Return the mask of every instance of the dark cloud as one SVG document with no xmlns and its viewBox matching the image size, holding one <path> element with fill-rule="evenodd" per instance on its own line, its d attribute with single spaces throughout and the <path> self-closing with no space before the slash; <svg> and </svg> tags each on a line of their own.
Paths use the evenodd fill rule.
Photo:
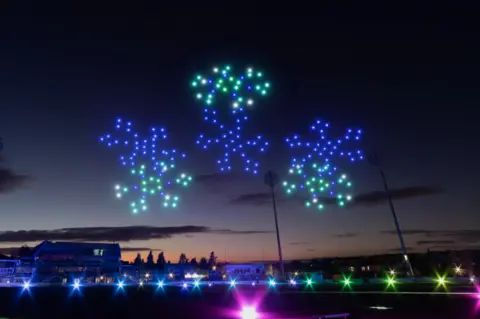
<svg viewBox="0 0 480 319">
<path fill-rule="evenodd" d="M 390 190 L 391 195 L 394 200 L 403 200 L 418 197 L 422 197 L 432 195 L 436 195 L 444 193 L 444 190 L 440 188 L 427 186 L 418 186 L 414 187 L 409 187 L 397 189 Z M 383 191 L 375 191 L 373 192 L 360 194 L 354 198 L 355 204 L 362 205 L 373 206 L 387 202 L 388 200 L 387 194 Z"/>
<path fill-rule="evenodd" d="M 142 226 L 108 227 L 91 227 L 69 228 L 50 230 L 6 231 L 0 232 L 0 242 L 34 242 L 46 240 L 61 241 L 85 241 L 114 242 L 124 242 L 136 240 L 167 239 L 177 235 L 201 233 L 231 235 L 258 234 L 268 233 L 271 231 L 257 230 L 242 230 L 220 229 L 214 229 L 204 226 L 189 226 L 164 227 Z"/>
<path fill-rule="evenodd" d="M 294 246 L 304 245 L 308 245 L 310 243 L 308 242 L 292 242 L 288 244 Z"/>
<path fill-rule="evenodd" d="M 395 247 L 397 248 L 393 248 L 387 249 L 387 253 L 402 253 L 402 249 L 399 247 Z M 415 250 L 411 247 L 406 247 L 407 252 L 412 252 L 410 251 Z"/>
<path fill-rule="evenodd" d="M 391 190 L 391 195 L 394 200 L 404 200 L 412 198 L 439 194 L 443 193 L 443 190 L 439 188 L 424 186 L 420 186 L 416 187 L 409 187 Z M 257 193 L 243 194 L 231 199 L 229 203 L 233 205 L 244 205 L 259 206 L 271 204 L 271 194 L 267 192 L 261 192 Z M 387 202 L 388 198 L 385 192 L 381 191 L 374 191 L 367 193 L 362 193 L 354 197 L 349 207 L 356 206 L 375 206 L 383 204 Z M 293 202 L 303 203 L 306 199 L 299 196 L 285 197 L 284 195 L 280 195 L 276 198 L 278 203 Z M 319 198 L 319 201 L 326 205 L 335 205 L 337 201 L 335 198 L 329 197 Z"/>
<path fill-rule="evenodd" d="M 213 173 L 209 174 L 202 174 L 195 176 L 195 182 L 203 184 L 215 184 L 232 182 L 237 180 L 242 177 L 241 176 L 240 174 L 232 173 Z"/>
<path fill-rule="evenodd" d="M 121 247 L 121 251 L 124 252 L 139 252 L 152 251 L 154 252 L 159 251 L 163 251 L 162 249 L 158 249 L 145 247 Z"/>
<path fill-rule="evenodd" d="M 453 241 L 457 243 L 468 244 L 474 244 L 480 242 L 480 230 L 436 230 L 414 229 L 405 229 L 407 230 L 402 230 L 402 234 L 407 235 L 415 235 L 422 236 L 428 238 L 433 238 L 437 240 L 449 240 Z M 381 231 L 382 234 L 396 235 L 396 231 L 392 230 L 385 231 Z"/>
<path fill-rule="evenodd" d="M 348 233 L 338 234 L 333 235 L 334 237 L 343 238 L 351 238 L 356 237 L 359 235 L 356 233 L 346 232 Z"/>
<path fill-rule="evenodd" d="M 271 193 L 267 192 L 259 192 L 257 193 L 243 194 L 231 199 L 229 203 L 232 205 L 250 205 L 255 206 L 272 205 L 272 197 Z M 291 202 L 289 201 L 296 202 L 302 202 L 302 199 L 294 196 L 290 197 L 279 196 L 277 195 L 276 199 L 276 203 Z"/>
<path fill-rule="evenodd" d="M 220 229 L 216 230 L 209 230 L 208 233 L 215 234 L 225 234 L 230 235 L 237 234 L 241 235 L 258 234 L 263 234 L 272 233 L 272 231 L 260 230 L 247 230 L 243 231 L 226 229 Z"/>
<path fill-rule="evenodd" d="M 0 194 L 4 193 L 8 193 L 13 191 L 23 186 L 30 180 L 29 176 L 25 175 L 18 174 L 14 172 L 10 169 L 0 166 Z M 0 156 L 0 158 L 0 165 L 4 162 Z"/>
<path fill-rule="evenodd" d="M 416 242 L 416 244 L 420 246 L 427 245 L 449 245 L 454 244 L 457 242 L 453 240 L 421 240 Z"/>
</svg>

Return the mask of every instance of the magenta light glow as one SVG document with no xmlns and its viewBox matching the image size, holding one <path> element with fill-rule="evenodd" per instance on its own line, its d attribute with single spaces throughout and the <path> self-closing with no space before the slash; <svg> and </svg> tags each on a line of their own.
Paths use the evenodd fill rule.
<svg viewBox="0 0 480 319">
<path fill-rule="evenodd" d="M 244 306 L 240 314 L 241 319 L 255 319 L 259 318 L 258 314 L 255 307 L 251 306 Z"/>
</svg>

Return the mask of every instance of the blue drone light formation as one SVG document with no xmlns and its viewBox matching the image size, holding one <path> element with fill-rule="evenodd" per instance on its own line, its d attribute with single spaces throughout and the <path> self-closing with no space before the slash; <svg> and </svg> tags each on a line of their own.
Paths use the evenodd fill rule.
<svg viewBox="0 0 480 319">
<path fill-rule="evenodd" d="M 170 207 L 174 208 L 178 206 L 180 197 L 177 193 L 178 186 L 186 187 L 190 185 L 192 181 L 192 177 L 185 173 L 177 173 L 176 160 L 186 158 L 185 154 L 181 153 L 176 149 L 160 149 L 156 146 L 167 139 L 166 128 L 150 128 L 149 136 L 142 138 L 133 129 L 132 123 L 119 118 L 116 120 L 115 133 L 108 133 L 100 137 L 100 141 L 110 147 L 122 147 L 125 152 L 120 157 L 121 164 L 129 169 L 131 175 L 137 181 L 131 186 L 118 184 L 114 186 L 117 198 L 121 198 L 127 195 L 135 196 L 138 198 L 130 203 L 133 214 L 147 210 L 149 206 L 148 201 L 148 197 L 160 197 L 163 202 L 163 207 Z"/>
<path fill-rule="evenodd" d="M 347 129 L 344 136 L 333 140 L 327 139 L 327 132 L 330 127 L 329 123 L 318 120 L 311 127 L 311 131 L 316 135 L 313 141 L 303 141 L 297 134 L 285 140 L 295 154 L 291 161 L 289 173 L 290 180 L 284 181 L 283 185 L 288 196 L 298 192 L 304 192 L 308 194 L 305 202 L 305 206 L 310 207 L 315 207 L 320 210 L 324 208 L 326 203 L 334 201 L 340 206 L 344 206 L 348 202 L 352 200 L 352 195 L 348 192 L 352 185 L 347 175 L 337 167 L 337 162 L 343 160 L 352 163 L 363 159 L 363 153 L 361 149 L 356 149 L 350 144 L 355 144 L 359 142 L 362 134 L 362 130 Z"/>
<path fill-rule="evenodd" d="M 245 73 L 237 76 L 232 73 L 231 67 L 227 65 L 221 69 L 214 67 L 210 76 L 197 75 L 191 84 L 195 92 L 196 99 L 204 103 L 204 120 L 214 125 L 217 130 L 215 137 L 208 137 L 201 133 L 196 143 L 206 150 L 215 145 L 222 150 L 222 156 L 217 161 L 220 171 L 232 171 L 231 157 L 239 156 L 243 161 L 245 171 L 258 174 L 259 161 L 255 159 L 255 154 L 265 152 L 269 144 L 261 135 L 248 139 L 243 139 L 243 125 L 249 118 L 245 115 L 247 108 L 254 107 L 256 96 L 265 96 L 271 87 L 270 83 L 263 81 L 263 73 L 254 71 L 253 68 L 247 68 Z M 215 106 L 223 96 L 230 109 L 230 121 L 220 118 L 219 113 Z"/>
</svg>

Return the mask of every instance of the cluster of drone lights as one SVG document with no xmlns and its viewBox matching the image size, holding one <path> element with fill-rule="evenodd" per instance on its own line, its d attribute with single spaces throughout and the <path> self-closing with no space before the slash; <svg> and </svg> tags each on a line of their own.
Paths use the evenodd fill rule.
<svg viewBox="0 0 480 319">
<path fill-rule="evenodd" d="M 289 170 L 288 179 L 282 183 L 287 195 L 299 193 L 306 198 L 305 207 L 314 207 L 320 210 L 333 200 L 341 207 L 345 206 L 353 198 L 350 192 L 352 183 L 347 174 L 339 168 L 337 163 L 342 161 L 353 163 L 364 158 L 362 150 L 352 147 L 359 142 L 362 134 L 362 130 L 347 129 L 345 134 L 341 138 L 333 139 L 328 138 L 329 123 L 318 120 L 310 128 L 314 136 L 311 141 L 305 141 L 297 135 L 285 139 L 294 154 L 292 158 Z"/>
<path fill-rule="evenodd" d="M 232 158 L 236 157 L 243 161 L 244 171 L 257 174 L 260 163 L 255 157 L 266 151 L 269 144 L 261 135 L 251 138 L 243 138 L 243 124 L 249 119 L 245 114 L 248 108 L 256 104 L 255 99 L 259 96 L 266 96 L 271 86 L 269 82 L 263 80 L 263 73 L 256 71 L 252 68 L 247 68 L 245 73 L 237 76 L 228 65 L 222 68 L 214 67 L 211 74 L 207 76 L 197 75 L 191 84 L 195 92 L 195 98 L 204 105 L 204 121 L 215 125 L 216 133 L 214 137 L 209 137 L 201 133 L 196 143 L 205 150 L 215 147 L 221 150 L 221 155 L 216 161 L 220 171 L 232 171 Z M 220 117 L 221 112 L 216 107 L 223 99 L 227 105 L 230 114 L 225 118 Z"/>
<path fill-rule="evenodd" d="M 158 197 L 162 200 L 163 207 L 169 207 L 174 208 L 178 206 L 180 197 L 177 192 L 179 188 L 189 186 L 192 181 L 192 177 L 184 172 L 178 173 L 177 165 L 177 161 L 187 156 L 174 148 L 170 149 L 162 149 L 158 146 L 164 146 L 167 139 L 166 128 L 151 128 L 148 136 L 142 137 L 136 132 L 133 129 L 132 123 L 118 118 L 116 122 L 115 133 L 108 133 L 100 137 L 100 141 L 110 147 L 118 147 L 122 149 L 122 154 L 120 157 L 121 164 L 129 170 L 131 177 L 135 182 L 128 184 L 116 184 L 114 187 L 116 197 L 120 199 L 126 196 L 131 196 L 136 199 L 130 203 L 132 212 L 136 214 L 149 208 L 148 198 L 153 197 Z"/>
</svg>

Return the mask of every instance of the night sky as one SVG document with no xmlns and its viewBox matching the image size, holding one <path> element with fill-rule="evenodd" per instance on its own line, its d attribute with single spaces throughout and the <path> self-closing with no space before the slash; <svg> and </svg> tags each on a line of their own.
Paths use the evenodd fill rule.
<svg viewBox="0 0 480 319">
<path fill-rule="evenodd" d="M 236 3 L 235 7 L 163 7 L 103 1 L 92 5 L 72 5 L 8 7 L 0 21 L 0 134 L 4 143 L 0 190 L 0 252 L 25 244 L 34 245 L 42 240 L 118 241 L 125 249 L 123 257 L 129 260 L 137 251 L 164 250 L 168 260 L 177 261 L 180 253 L 199 258 L 214 250 L 221 259 L 244 261 L 277 258 L 272 208 L 262 176 L 252 177 L 234 169 L 232 175 L 216 172 L 212 155 L 195 146 L 196 137 L 208 127 L 202 118 L 203 106 L 196 102 L 189 84 L 196 72 L 207 72 L 215 65 L 229 64 L 238 70 L 251 65 L 263 70 L 273 87 L 270 95 L 256 104 L 246 128 L 251 135 L 262 134 L 272 142 L 260 172 L 272 169 L 284 177 L 289 167 L 289 149 L 282 139 L 294 133 L 305 133 L 316 118 L 328 120 L 336 130 L 360 126 L 365 132 L 362 148 L 368 153 L 375 148 L 382 160 L 409 250 L 477 247 L 480 242 L 478 186 L 480 156 L 478 135 L 480 54 L 473 10 L 466 7 L 443 8 L 331 7 L 294 9 Z M 304 208 L 301 202 L 284 199 L 279 189 L 279 220 L 285 259 L 397 252 L 399 247 L 387 202 L 381 193 L 382 183 L 377 170 L 366 161 L 346 167 L 354 180 L 357 201 L 344 210 L 330 205 L 322 212 Z M 159 205 L 140 215 L 131 215 L 127 200 L 116 200 L 112 186 L 129 178 L 118 162 L 118 153 L 99 144 L 98 136 L 112 129 L 117 116 L 132 120 L 136 127 L 165 126 L 170 134 L 170 142 L 188 153 L 187 168 L 197 180 L 184 194 L 178 210 L 164 210 Z"/>
</svg>

